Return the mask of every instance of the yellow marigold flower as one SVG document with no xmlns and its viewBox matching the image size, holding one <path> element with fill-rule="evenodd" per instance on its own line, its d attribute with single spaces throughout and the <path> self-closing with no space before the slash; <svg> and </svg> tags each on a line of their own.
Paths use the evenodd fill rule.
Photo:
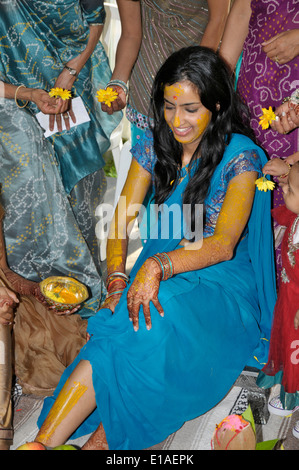
<svg viewBox="0 0 299 470">
<path fill-rule="evenodd" d="M 276 116 L 271 106 L 268 108 L 270 109 L 262 108 L 263 114 L 260 118 L 259 125 L 261 125 L 264 130 L 268 128 L 272 121 L 276 120 Z"/>
<path fill-rule="evenodd" d="M 275 186 L 275 183 L 269 180 L 263 174 L 263 176 L 256 180 L 255 183 L 258 189 L 258 190 L 263 191 L 273 190 Z"/>
<path fill-rule="evenodd" d="M 70 99 L 71 97 L 72 96 L 70 91 L 62 88 L 56 87 L 57 88 L 52 88 L 49 93 L 50 97 L 61 98 L 64 100 Z"/>
<path fill-rule="evenodd" d="M 103 102 L 104 103 L 109 107 L 111 107 L 111 103 L 117 98 L 118 95 L 119 94 L 110 87 L 107 87 L 107 89 L 101 89 L 97 91 L 97 97 L 99 102 Z"/>
</svg>

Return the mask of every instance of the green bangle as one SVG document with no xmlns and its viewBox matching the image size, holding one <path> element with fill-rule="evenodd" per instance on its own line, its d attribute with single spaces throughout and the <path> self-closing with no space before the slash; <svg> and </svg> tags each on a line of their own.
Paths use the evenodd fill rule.
<svg viewBox="0 0 299 470">
<path fill-rule="evenodd" d="M 118 290 L 120 291 L 115 291 L 110 293 L 105 297 L 108 298 L 114 295 L 121 294 L 123 293 L 123 290 Z"/>
</svg>

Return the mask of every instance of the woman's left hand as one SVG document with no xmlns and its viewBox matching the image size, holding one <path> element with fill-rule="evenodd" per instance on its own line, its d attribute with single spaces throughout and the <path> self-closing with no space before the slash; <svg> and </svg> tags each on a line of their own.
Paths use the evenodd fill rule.
<svg viewBox="0 0 299 470">
<path fill-rule="evenodd" d="M 146 327 L 149 330 L 152 326 L 150 310 L 150 302 L 152 302 L 161 316 L 164 316 L 164 311 L 158 299 L 158 295 L 160 283 L 162 276 L 161 270 L 156 261 L 152 259 L 147 259 L 138 272 L 131 286 L 128 291 L 127 298 L 127 305 L 129 313 L 129 319 L 132 321 L 135 332 L 139 329 L 139 315 L 141 304 L 142 306 L 145 319 Z"/>
<path fill-rule="evenodd" d="M 268 58 L 282 65 L 287 63 L 296 57 L 299 53 L 299 29 L 285 31 L 277 35 L 262 43 L 262 47 Z"/>
<path fill-rule="evenodd" d="M 285 161 L 279 158 L 273 158 L 266 163 L 262 170 L 264 174 L 267 174 L 273 176 L 278 177 L 287 173 L 288 169 L 288 167 L 285 162 Z"/>
<path fill-rule="evenodd" d="M 67 131 L 70 129 L 70 118 L 75 124 L 76 118 L 72 110 L 72 99 L 64 100 L 63 101 L 60 97 L 57 101 L 57 108 L 56 115 L 50 115 L 49 120 L 49 129 L 52 131 L 54 128 L 55 120 L 56 122 L 58 131 L 61 132 L 62 130 L 62 117 L 64 120 Z M 53 88 L 61 88 L 67 90 L 71 90 L 74 83 L 77 77 L 71 75 L 67 69 L 63 69 L 59 76 L 57 78 Z"/>
</svg>

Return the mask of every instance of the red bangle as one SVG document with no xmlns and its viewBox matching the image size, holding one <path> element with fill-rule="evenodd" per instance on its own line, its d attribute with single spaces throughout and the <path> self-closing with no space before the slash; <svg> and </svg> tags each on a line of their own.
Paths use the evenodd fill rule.
<svg viewBox="0 0 299 470">
<path fill-rule="evenodd" d="M 120 278 L 115 278 L 109 282 L 107 288 L 108 293 L 109 291 L 109 289 L 114 282 L 118 282 L 120 281 L 124 283 L 124 284 L 126 288 L 126 281 L 124 279 Z"/>
</svg>

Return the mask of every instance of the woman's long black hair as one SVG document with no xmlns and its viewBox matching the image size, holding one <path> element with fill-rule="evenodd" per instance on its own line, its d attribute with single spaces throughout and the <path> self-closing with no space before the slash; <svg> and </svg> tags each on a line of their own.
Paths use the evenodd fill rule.
<svg viewBox="0 0 299 470">
<path fill-rule="evenodd" d="M 212 114 L 211 121 L 206 129 L 189 165 L 197 165 L 196 169 L 185 190 L 183 200 L 183 204 L 189 204 L 194 208 L 196 204 L 203 204 L 208 192 L 212 176 L 224 153 L 225 147 L 229 142 L 233 133 L 240 133 L 255 139 L 250 129 L 247 109 L 242 103 L 235 91 L 229 69 L 222 59 L 210 49 L 199 46 L 191 46 L 180 50 L 172 54 L 161 67 L 157 74 L 153 85 L 151 105 L 154 118 L 153 132 L 154 138 L 154 147 L 157 157 L 154 174 L 155 196 L 155 203 L 160 205 L 166 200 L 176 185 L 170 182 L 177 181 L 182 159 L 182 146 L 173 136 L 164 118 L 164 89 L 166 85 L 172 85 L 178 82 L 187 81 L 191 82 L 198 91 L 202 103 Z M 191 227 L 195 225 L 191 216 Z"/>
</svg>

